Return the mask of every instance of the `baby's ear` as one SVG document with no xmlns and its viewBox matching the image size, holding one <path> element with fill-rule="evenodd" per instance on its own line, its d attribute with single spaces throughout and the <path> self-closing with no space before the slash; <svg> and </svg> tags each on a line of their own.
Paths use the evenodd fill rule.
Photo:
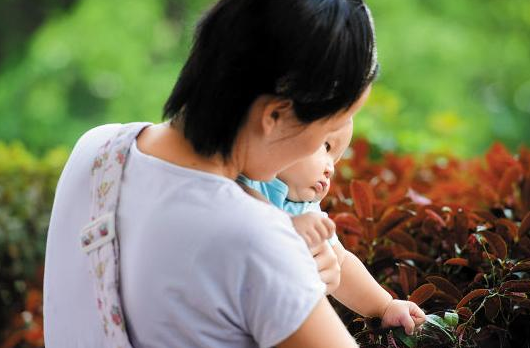
<svg viewBox="0 0 530 348">
<path fill-rule="evenodd" d="M 273 133 L 278 126 L 286 121 L 291 119 L 294 115 L 293 106 L 292 100 L 288 99 L 284 99 L 272 98 L 267 104 L 263 110 L 261 121 L 262 128 L 265 135 L 269 135 Z"/>
</svg>

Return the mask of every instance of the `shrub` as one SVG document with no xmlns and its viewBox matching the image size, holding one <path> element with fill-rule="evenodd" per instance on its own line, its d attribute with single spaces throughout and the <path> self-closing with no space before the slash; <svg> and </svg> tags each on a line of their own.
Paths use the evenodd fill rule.
<svg viewBox="0 0 530 348">
<path fill-rule="evenodd" d="M 7 145 L 0 142 L 0 342 L 4 342 L 3 347 L 13 347 L 18 344 L 22 346 L 42 346 L 42 288 L 43 264 L 46 235 L 54 193 L 60 171 L 66 160 L 68 153 L 64 148 L 51 151 L 41 159 L 37 159 L 25 150 L 24 146 L 18 143 Z"/>
<path fill-rule="evenodd" d="M 357 140 L 352 147 L 353 156 L 341 162 L 331 193 L 323 204 L 337 224 L 337 232 L 344 245 L 361 259 L 394 298 L 408 299 L 422 306 L 430 316 L 422 331 L 416 337 L 406 337 L 400 330 L 382 331 L 373 319 L 363 320 L 337 303 L 335 307 L 352 334 L 366 347 L 472 347 L 478 346 L 505 347 L 521 347 L 530 342 L 530 233 L 530 150 L 522 148 L 518 156 L 513 156 L 500 144 L 494 144 L 483 160 L 460 161 L 446 156 L 428 156 L 419 165 L 412 157 L 387 154 L 379 162 L 369 161 L 370 148 L 364 140 Z"/>
<path fill-rule="evenodd" d="M 428 321 L 417 335 L 409 337 L 400 329 L 382 329 L 378 319 L 360 317 L 333 300 L 334 306 L 351 333 L 363 347 L 423 348 L 432 347 L 522 347 L 530 341 L 530 152 L 524 147 L 517 156 L 513 156 L 500 144 L 494 145 L 482 160 L 476 159 L 463 161 L 446 156 L 430 155 L 419 161 L 410 156 L 383 155 L 380 160 L 371 160 L 369 143 L 358 139 L 352 146 L 352 156 L 340 162 L 330 195 L 323 201 L 323 207 L 336 222 L 338 234 L 344 246 L 356 254 L 393 297 L 411 300 L 421 305 L 428 314 Z M 0 341 L 3 347 L 39 347 L 43 345 L 42 320 L 42 267 L 46 234 L 57 178 L 68 154 L 64 149 L 53 150 L 39 160 L 27 152 L 21 144 L 0 145 Z"/>
</svg>

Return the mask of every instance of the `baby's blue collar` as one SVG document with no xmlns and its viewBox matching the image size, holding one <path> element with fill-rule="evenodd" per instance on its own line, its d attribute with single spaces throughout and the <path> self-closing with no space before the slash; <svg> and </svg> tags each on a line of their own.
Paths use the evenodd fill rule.
<svg viewBox="0 0 530 348">
<path fill-rule="evenodd" d="M 268 190 L 268 198 L 270 202 L 276 206 L 281 208 L 284 202 L 287 198 L 288 193 L 289 189 L 287 185 L 284 182 L 277 178 L 276 178 L 266 183 Z"/>
</svg>

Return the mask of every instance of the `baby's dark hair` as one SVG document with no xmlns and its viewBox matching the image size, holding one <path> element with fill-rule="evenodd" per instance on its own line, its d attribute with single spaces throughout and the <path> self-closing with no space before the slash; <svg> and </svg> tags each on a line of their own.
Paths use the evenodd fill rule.
<svg viewBox="0 0 530 348">
<path fill-rule="evenodd" d="M 302 123 L 309 123 L 330 116 L 343 109 L 348 109 L 360 96 L 377 74 L 377 59 L 373 21 L 369 10 L 362 0 L 220 0 L 198 23 L 191 53 L 164 107 L 164 119 L 171 119 L 183 125 L 184 134 L 199 155 L 210 156 L 218 153 L 226 158 L 230 156 L 235 138 L 241 126 L 245 123 L 250 105 L 259 95 L 268 94 L 292 100 L 295 113 Z"/>
</svg>

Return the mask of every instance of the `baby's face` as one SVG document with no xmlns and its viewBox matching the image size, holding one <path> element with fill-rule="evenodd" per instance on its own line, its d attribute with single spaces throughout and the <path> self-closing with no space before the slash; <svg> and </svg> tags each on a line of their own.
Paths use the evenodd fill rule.
<svg viewBox="0 0 530 348">
<path fill-rule="evenodd" d="M 338 130 L 330 134 L 327 140 L 317 152 L 301 160 L 278 174 L 278 178 L 288 185 L 289 188 L 288 199 L 297 202 L 320 201 L 325 197 L 329 190 L 330 184 L 330 180 L 334 172 L 334 166 L 341 157 L 348 146 L 351 139 L 353 128 L 352 120 L 350 118 L 350 122 Z"/>
</svg>

